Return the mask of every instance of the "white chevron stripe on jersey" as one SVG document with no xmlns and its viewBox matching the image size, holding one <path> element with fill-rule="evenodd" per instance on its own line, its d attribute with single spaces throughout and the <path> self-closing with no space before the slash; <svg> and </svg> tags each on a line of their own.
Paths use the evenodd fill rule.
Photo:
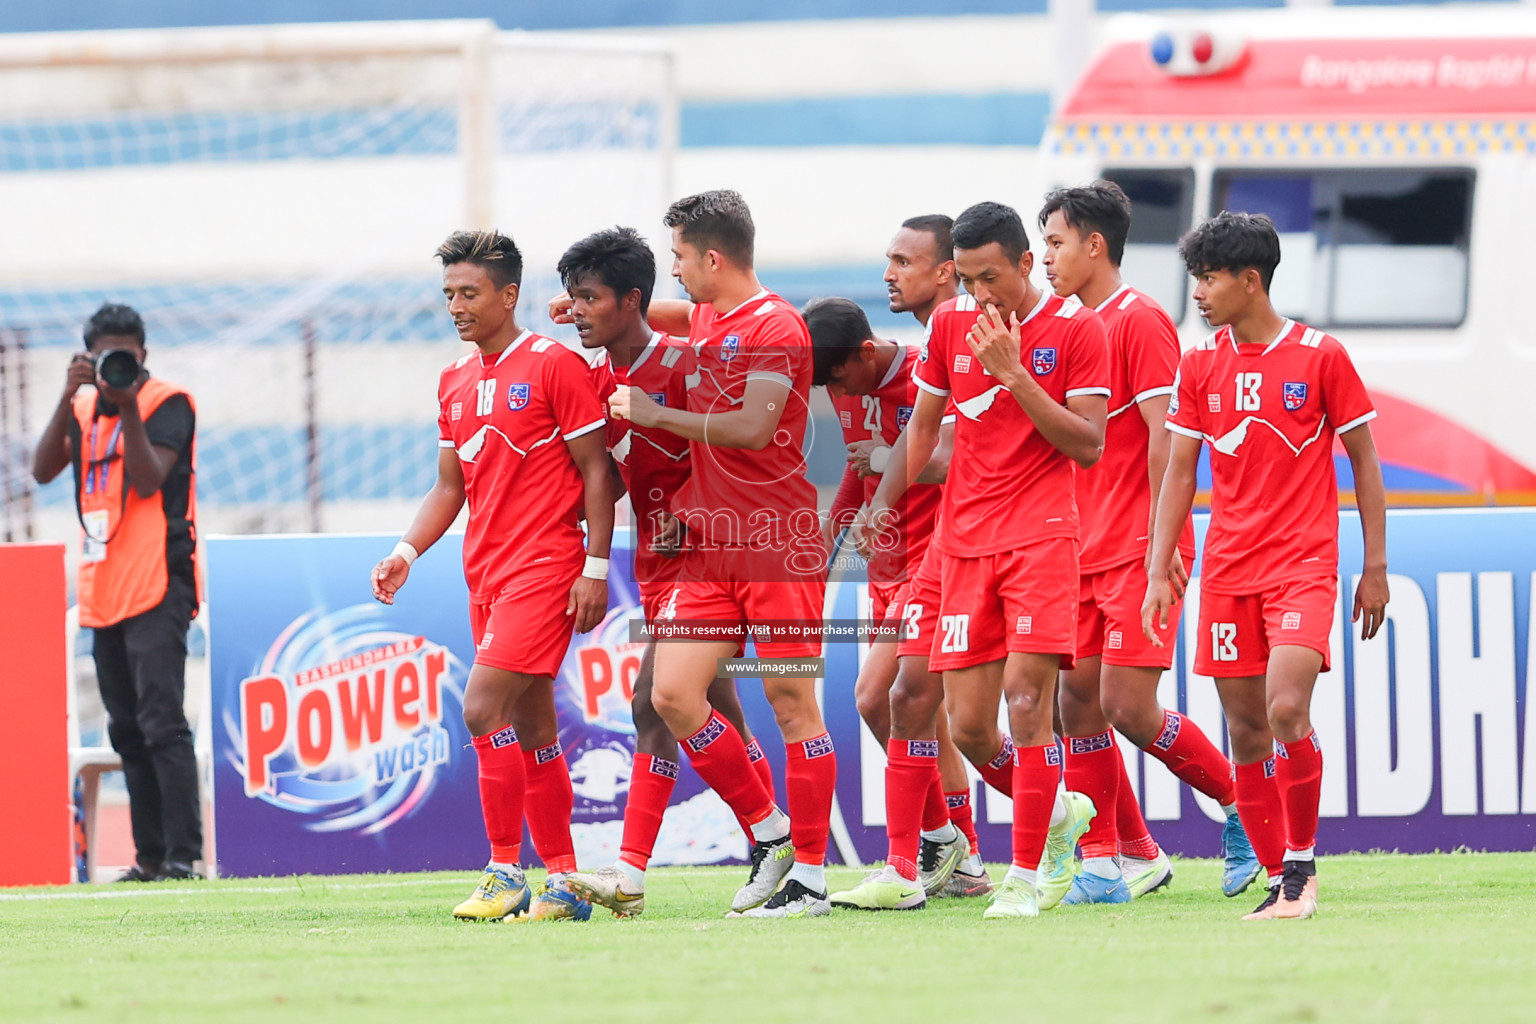
<svg viewBox="0 0 1536 1024">
<path fill-rule="evenodd" d="M 1264 418 L 1255 416 L 1247 416 L 1235 427 L 1219 438 L 1210 438 L 1211 445 L 1215 451 L 1225 455 L 1233 455 L 1246 439 L 1249 425 L 1257 423 L 1269 428 L 1297 455 L 1319 439 L 1327 424 L 1327 415 L 1320 418 L 1316 432 L 1298 447 L 1292 444 L 1283 432 Z"/>
<path fill-rule="evenodd" d="M 964 401 L 955 403 L 957 410 L 971 420 L 976 420 L 993 405 L 998 394 L 1007 390 L 1005 386 L 999 384 L 994 386 L 987 391 Z"/>
</svg>

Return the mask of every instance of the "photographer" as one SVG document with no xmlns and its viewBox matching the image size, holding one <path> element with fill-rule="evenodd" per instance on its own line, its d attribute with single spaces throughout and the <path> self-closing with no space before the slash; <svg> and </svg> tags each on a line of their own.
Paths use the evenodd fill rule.
<svg viewBox="0 0 1536 1024">
<path fill-rule="evenodd" d="M 190 395 L 175 385 L 150 377 L 145 367 L 145 332 L 142 318 L 129 306 L 106 304 L 92 316 L 83 333 L 87 352 L 76 354 L 69 364 L 63 394 L 35 452 L 33 472 L 40 484 L 52 480 L 67 466 L 73 467 L 76 505 L 83 531 L 77 592 L 80 625 L 94 627 L 94 658 L 112 746 L 122 758 L 137 860 L 120 881 L 199 878 L 195 864 L 202 856 L 197 763 L 183 704 L 187 629 L 198 608 L 198 581 L 195 565 L 194 406 Z"/>
</svg>

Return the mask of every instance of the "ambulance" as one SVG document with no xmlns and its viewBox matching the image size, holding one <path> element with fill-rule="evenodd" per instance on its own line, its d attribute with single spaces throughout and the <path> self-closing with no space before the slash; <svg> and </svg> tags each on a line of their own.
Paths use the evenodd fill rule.
<svg viewBox="0 0 1536 1024">
<path fill-rule="evenodd" d="M 1127 281 L 1158 299 L 1178 323 L 1186 347 L 1209 333 L 1189 298 L 1192 286 L 1176 250 L 1179 237 L 1200 219 L 1226 209 L 1268 214 L 1281 234 L 1282 258 L 1271 292 L 1279 311 L 1339 337 L 1363 375 L 1381 415 L 1373 426 L 1393 505 L 1536 504 L 1536 60 L 1536 10 L 1513 4 L 1485 8 L 1301 9 L 1164 18 L 1129 16 L 1107 22 L 1106 40 L 1053 119 L 1042 143 L 1040 171 L 1047 188 L 1105 177 L 1121 185 L 1136 207 L 1122 270 Z M 1340 456 L 1341 488 L 1349 487 L 1348 462 Z"/>
</svg>

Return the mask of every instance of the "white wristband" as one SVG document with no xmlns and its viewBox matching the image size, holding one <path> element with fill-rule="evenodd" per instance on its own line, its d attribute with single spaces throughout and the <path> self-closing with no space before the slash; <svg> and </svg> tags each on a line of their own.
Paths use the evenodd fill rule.
<svg viewBox="0 0 1536 1024">
<path fill-rule="evenodd" d="M 884 473 L 888 465 L 892 449 L 884 445 L 871 450 L 868 461 L 870 472 L 877 475 Z"/>
<path fill-rule="evenodd" d="M 410 544 L 402 540 L 396 545 L 391 554 L 400 557 L 410 567 L 419 556 L 419 552 Z"/>
<path fill-rule="evenodd" d="M 587 555 L 581 576 L 590 579 L 605 581 L 608 573 L 609 559 Z"/>
</svg>

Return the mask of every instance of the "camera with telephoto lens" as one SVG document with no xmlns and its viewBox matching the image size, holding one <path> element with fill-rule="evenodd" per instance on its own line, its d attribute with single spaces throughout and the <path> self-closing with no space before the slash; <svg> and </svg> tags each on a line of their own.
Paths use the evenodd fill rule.
<svg viewBox="0 0 1536 1024">
<path fill-rule="evenodd" d="M 140 375 L 141 365 L 133 353 L 124 349 L 108 349 L 97 355 L 95 361 L 96 372 L 99 378 L 113 389 L 126 389 L 132 387 Z"/>
</svg>

